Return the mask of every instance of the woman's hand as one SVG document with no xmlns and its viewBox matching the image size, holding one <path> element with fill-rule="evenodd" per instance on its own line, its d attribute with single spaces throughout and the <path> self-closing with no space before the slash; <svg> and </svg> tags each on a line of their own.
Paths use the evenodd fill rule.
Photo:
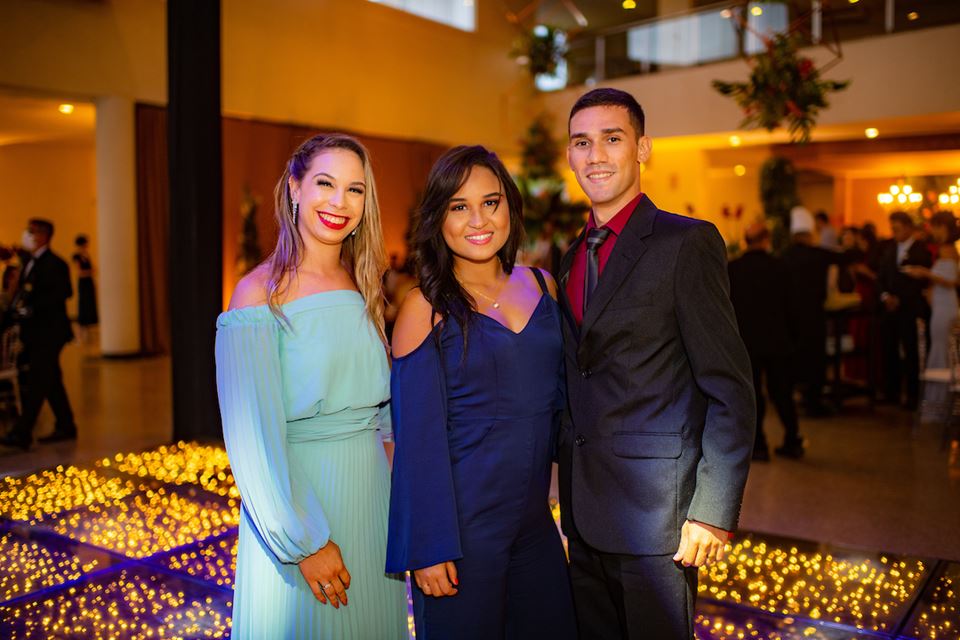
<svg viewBox="0 0 960 640">
<path fill-rule="evenodd" d="M 417 586 L 427 595 L 439 597 L 456 595 L 458 582 L 456 566 L 451 560 L 443 563 L 416 570 L 413 573 Z"/>
<path fill-rule="evenodd" d="M 927 267 L 912 265 L 900 267 L 902 272 L 911 277 L 918 279 L 929 279 L 931 276 L 931 271 Z"/>
<path fill-rule="evenodd" d="M 302 574 L 314 595 L 323 604 L 327 604 L 328 600 L 337 610 L 342 603 L 345 607 L 348 603 L 346 591 L 349 587 L 351 578 L 343 562 L 339 546 L 329 539 L 326 545 L 300 562 L 299 567 Z"/>
</svg>

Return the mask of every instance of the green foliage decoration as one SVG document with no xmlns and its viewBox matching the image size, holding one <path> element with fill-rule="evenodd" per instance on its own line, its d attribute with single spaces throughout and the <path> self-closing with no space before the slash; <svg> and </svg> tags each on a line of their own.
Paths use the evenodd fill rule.
<svg viewBox="0 0 960 640">
<path fill-rule="evenodd" d="M 713 87 L 722 95 L 732 97 L 743 111 L 744 117 L 740 128 L 759 126 L 771 132 L 785 122 L 792 142 L 808 143 L 820 111 L 828 106 L 827 94 L 845 89 L 850 81 L 839 82 L 822 79 L 812 60 L 799 54 L 800 37 L 796 34 L 786 33 L 763 38 L 766 50 L 747 59 L 752 69 L 748 82 L 729 82 L 714 80 Z"/>
</svg>

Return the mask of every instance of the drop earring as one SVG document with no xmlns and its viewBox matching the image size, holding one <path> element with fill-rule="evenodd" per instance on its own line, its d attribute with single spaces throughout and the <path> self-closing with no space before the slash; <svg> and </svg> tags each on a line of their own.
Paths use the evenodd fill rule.
<svg viewBox="0 0 960 640">
<path fill-rule="evenodd" d="M 299 207 L 299 203 L 295 201 L 293 203 L 293 215 L 292 213 L 293 224 L 296 228 Z"/>
</svg>

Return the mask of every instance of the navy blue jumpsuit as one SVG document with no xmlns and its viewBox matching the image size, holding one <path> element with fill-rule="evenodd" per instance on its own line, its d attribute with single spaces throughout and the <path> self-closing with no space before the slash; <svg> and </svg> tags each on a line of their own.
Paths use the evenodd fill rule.
<svg viewBox="0 0 960 640">
<path fill-rule="evenodd" d="M 526 326 L 517 334 L 490 317 L 476 312 L 469 327 L 467 350 L 464 358 L 462 330 L 452 317 L 442 321 L 415 351 L 394 360 L 392 374 L 392 417 L 396 445 L 392 482 L 386 571 L 401 572 L 455 560 L 459 584 L 457 595 L 438 598 L 424 595 L 414 582 L 413 593 L 417 640 L 575 638 L 576 630 L 565 555 L 548 506 L 551 464 L 557 435 L 557 414 L 562 402 L 563 359 L 559 307 L 545 292 Z M 534 269 L 543 290 L 542 275 Z"/>
</svg>

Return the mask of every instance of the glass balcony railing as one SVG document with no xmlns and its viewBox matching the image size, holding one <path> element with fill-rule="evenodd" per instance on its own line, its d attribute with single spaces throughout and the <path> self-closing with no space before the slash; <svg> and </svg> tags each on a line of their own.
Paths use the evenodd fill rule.
<svg viewBox="0 0 960 640">
<path fill-rule="evenodd" d="M 784 32 L 794 26 L 807 44 L 849 40 L 960 22 L 960 0 L 804 0 L 790 3 L 755 1 L 717 4 L 687 12 L 624 25 L 600 32 L 576 34 L 566 44 L 565 65 L 561 65 L 556 76 L 538 78 L 538 86 L 544 91 L 584 84 L 591 84 L 602 80 L 707 64 L 758 52 L 763 48 L 761 36 Z"/>
</svg>

